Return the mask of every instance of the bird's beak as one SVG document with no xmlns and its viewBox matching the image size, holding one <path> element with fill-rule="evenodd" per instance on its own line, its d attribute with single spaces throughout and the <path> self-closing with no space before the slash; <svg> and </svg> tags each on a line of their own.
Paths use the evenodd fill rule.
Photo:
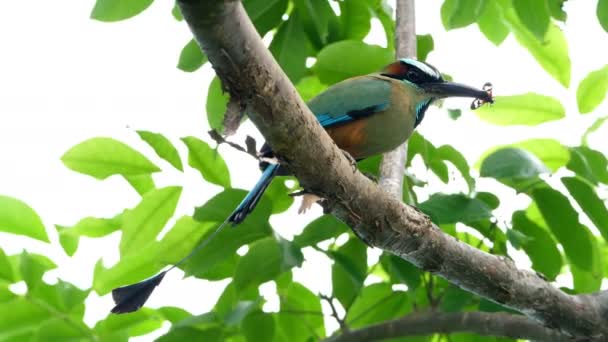
<svg viewBox="0 0 608 342">
<path fill-rule="evenodd" d="M 439 98 L 454 97 L 469 97 L 477 99 L 480 99 L 485 102 L 494 102 L 490 91 L 473 88 L 467 85 L 451 82 L 443 82 L 439 83 L 427 83 L 422 85 L 422 88 L 428 93 Z"/>
</svg>

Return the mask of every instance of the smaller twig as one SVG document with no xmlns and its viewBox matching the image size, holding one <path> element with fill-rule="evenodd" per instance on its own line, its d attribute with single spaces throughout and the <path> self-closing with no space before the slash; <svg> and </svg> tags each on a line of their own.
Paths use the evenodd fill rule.
<svg viewBox="0 0 608 342">
<path fill-rule="evenodd" d="M 319 294 L 319 297 L 327 302 L 328 302 L 332 312 L 332 315 L 338 323 L 342 332 L 346 332 L 350 330 L 349 329 L 345 321 L 345 319 L 340 317 L 334 304 L 333 301 L 335 298 L 331 296 L 328 296 L 323 294 Z"/>
<path fill-rule="evenodd" d="M 260 159 L 255 147 L 255 140 L 248 135 L 246 139 L 246 143 L 247 149 L 233 142 L 226 140 L 217 130 L 213 129 L 207 132 L 213 140 L 219 145 L 222 144 L 226 144 L 239 151 L 247 154 L 258 160 Z"/>
</svg>

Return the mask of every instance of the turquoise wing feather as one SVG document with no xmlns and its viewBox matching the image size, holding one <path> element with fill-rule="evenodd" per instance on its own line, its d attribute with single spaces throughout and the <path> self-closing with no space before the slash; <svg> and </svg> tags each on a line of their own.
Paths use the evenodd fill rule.
<svg viewBox="0 0 608 342">
<path fill-rule="evenodd" d="M 360 118 L 369 116 L 386 109 L 390 106 L 391 84 L 385 80 L 371 76 L 363 76 L 341 82 L 334 85 L 310 101 L 308 105 L 323 127 L 329 127 L 349 122 Z"/>
</svg>

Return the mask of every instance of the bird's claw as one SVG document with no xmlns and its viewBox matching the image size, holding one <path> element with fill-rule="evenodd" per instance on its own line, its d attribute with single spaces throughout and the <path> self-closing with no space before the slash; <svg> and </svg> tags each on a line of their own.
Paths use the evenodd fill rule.
<svg viewBox="0 0 608 342">
<path fill-rule="evenodd" d="M 355 173 L 357 170 L 357 162 L 355 158 L 348 152 L 345 150 L 341 150 L 345 157 L 347 158 L 353 169 L 353 173 Z"/>
</svg>

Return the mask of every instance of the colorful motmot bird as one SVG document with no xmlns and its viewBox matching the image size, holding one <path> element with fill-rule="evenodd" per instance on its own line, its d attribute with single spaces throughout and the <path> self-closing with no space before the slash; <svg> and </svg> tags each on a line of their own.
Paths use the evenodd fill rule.
<svg viewBox="0 0 608 342">
<path fill-rule="evenodd" d="M 383 68 L 382 72 L 347 79 L 330 87 L 311 100 L 307 105 L 338 146 L 356 160 L 360 160 L 390 151 L 406 141 L 423 119 L 427 109 L 436 100 L 449 97 L 467 97 L 474 98 L 477 105 L 494 102 L 490 88 L 480 90 L 461 84 L 445 81 L 437 69 L 426 63 L 410 59 L 401 59 Z M 263 171 L 261 178 L 227 219 L 209 237 L 204 240 L 188 255 L 167 270 L 139 283 L 114 289 L 112 293 L 116 306 L 112 309 L 112 313 L 123 313 L 135 311 L 141 307 L 167 272 L 181 264 L 205 246 L 228 223 L 236 225 L 242 222 L 254 209 L 274 177 L 278 175 L 287 174 L 287 170 L 279 164 L 262 163 Z M 260 152 L 265 159 L 274 157 L 270 147 L 266 144 Z"/>
</svg>

